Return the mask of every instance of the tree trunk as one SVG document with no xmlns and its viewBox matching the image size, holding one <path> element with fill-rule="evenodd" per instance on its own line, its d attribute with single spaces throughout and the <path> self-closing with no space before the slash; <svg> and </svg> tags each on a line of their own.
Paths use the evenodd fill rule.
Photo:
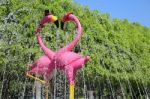
<svg viewBox="0 0 150 99">
<path fill-rule="evenodd" d="M 41 99 L 41 83 L 40 83 L 37 81 L 35 81 L 36 91 L 36 99 Z"/>
<path fill-rule="evenodd" d="M 10 80 L 8 76 L 8 74 L 4 81 L 3 85 L 2 94 L 1 98 L 4 99 L 9 99 L 9 86 Z"/>
<path fill-rule="evenodd" d="M 86 92 L 88 93 L 88 99 L 96 99 L 95 92 L 96 91 L 90 91 Z"/>
</svg>

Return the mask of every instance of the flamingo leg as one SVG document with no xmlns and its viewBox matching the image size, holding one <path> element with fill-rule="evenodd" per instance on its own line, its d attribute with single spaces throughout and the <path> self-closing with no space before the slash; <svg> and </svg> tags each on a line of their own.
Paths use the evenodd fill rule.
<svg viewBox="0 0 150 99">
<path fill-rule="evenodd" d="M 72 65 L 67 65 L 65 69 L 66 69 L 65 72 L 66 70 L 67 78 L 69 81 L 70 87 L 69 85 L 70 90 L 69 94 L 70 92 L 69 97 L 69 99 L 74 99 L 74 71 L 72 67 L 70 66 Z"/>
<path fill-rule="evenodd" d="M 70 89 L 70 97 L 69 95 L 70 99 L 74 99 L 74 92 L 75 80 L 75 76 L 78 69 L 82 68 L 82 65 L 86 63 L 89 59 L 89 56 L 88 56 L 81 58 L 71 63 L 65 67 L 67 76 L 68 81 L 69 79 Z"/>
<path fill-rule="evenodd" d="M 74 87 L 75 85 L 74 84 L 70 84 L 70 92 L 69 99 L 74 99 Z"/>
<path fill-rule="evenodd" d="M 26 76 L 27 76 L 40 82 L 40 83 L 45 84 L 45 81 L 40 79 L 37 77 L 30 75 L 32 74 L 27 73 Z"/>
</svg>

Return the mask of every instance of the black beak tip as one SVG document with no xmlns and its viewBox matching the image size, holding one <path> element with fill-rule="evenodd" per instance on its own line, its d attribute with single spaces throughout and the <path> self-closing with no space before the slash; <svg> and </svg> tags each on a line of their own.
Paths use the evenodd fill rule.
<svg viewBox="0 0 150 99">
<path fill-rule="evenodd" d="M 61 21 L 61 29 L 64 30 L 64 22 Z"/>
<path fill-rule="evenodd" d="M 59 21 L 57 20 L 53 23 L 55 24 L 58 29 L 59 27 Z"/>
</svg>

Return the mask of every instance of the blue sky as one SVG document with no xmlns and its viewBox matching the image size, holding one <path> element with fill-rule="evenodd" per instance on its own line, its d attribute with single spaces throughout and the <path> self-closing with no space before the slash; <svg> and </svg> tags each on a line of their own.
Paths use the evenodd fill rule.
<svg viewBox="0 0 150 99">
<path fill-rule="evenodd" d="M 92 10 L 99 10 L 104 13 L 109 13 L 113 19 L 114 18 L 127 19 L 131 22 L 137 22 L 145 26 L 150 27 L 150 0 L 73 0 L 76 2 L 80 4 L 89 6 Z"/>
</svg>

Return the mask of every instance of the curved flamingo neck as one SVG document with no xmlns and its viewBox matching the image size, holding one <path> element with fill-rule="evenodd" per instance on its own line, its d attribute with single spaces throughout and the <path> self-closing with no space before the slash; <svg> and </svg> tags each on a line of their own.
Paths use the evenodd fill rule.
<svg viewBox="0 0 150 99">
<path fill-rule="evenodd" d="M 74 40 L 76 39 L 79 40 L 81 36 L 82 32 L 81 33 L 82 30 L 81 25 L 79 21 L 76 16 L 75 16 L 71 14 L 70 17 L 74 18 L 72 19 L 71 19 L 76 25 L 77 30 L 77 34 L 75 39 Z"/>
<path fill-rule="evenodd" d="M 77 34 L 75 38 L 76 39 L 72 39 L 74 40 L 72 41 L 64 47 L 61 49 L 59 50 L 63 52 L 67 51 L 71 51 L 73 48 L 78 42 L 81 36 L 82 33 L 81 30 L 82 32 L 81 25 L 78 19 L 75 15 L 71 14 L 68 16 L 68 21 L 73 21 L 75 23 L 77 30 Z"/>
<path fill-rule="evenodd" d="M 73 21 L 76 25 L 77 30 L 77 34 L 75 38 L 70 44 L 70 48 L 72 49 L 78 42 L 81 37 L 82 31 L 81 33 L 82 29 L 81 31 L 81 25 L 79 21 L 76 16 L 75 16 L 72 14 L 69 16 L 72 22 Z"/>
<path fill-rule="evenodd" d="M 43 51 L 45 55 L 49 57 L 51 60 L 53 58 L 54 54 L 55 53 L 44 45 L 46 44 L 44 44 L 42 39 L 40 35 L 40 31 L 41 29 L 39 25 L 36 31 L 36 37 L 39 45 Z"/>
</svg>

